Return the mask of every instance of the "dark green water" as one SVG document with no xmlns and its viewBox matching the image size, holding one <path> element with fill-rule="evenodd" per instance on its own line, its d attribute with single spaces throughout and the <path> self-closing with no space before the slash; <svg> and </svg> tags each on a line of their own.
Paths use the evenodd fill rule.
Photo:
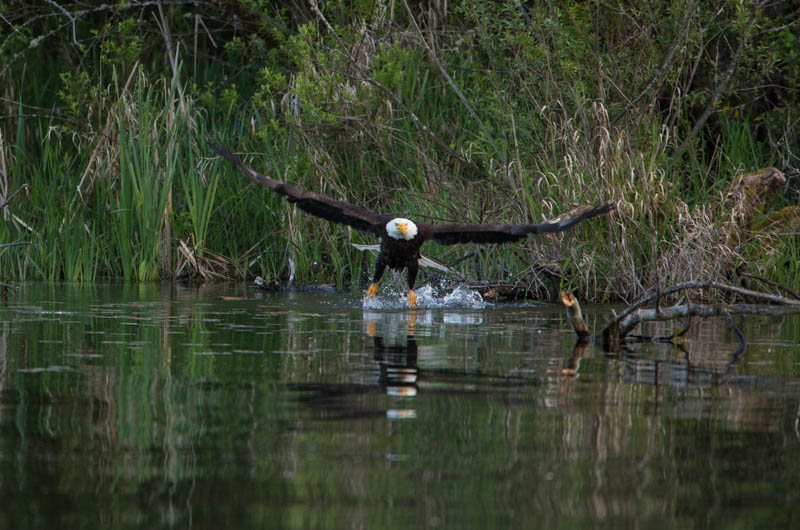
<svg viewBox="0 0 800 530">
<path fill-rule="evenodd" d="M 679 528 L 800 528 L 800 320 L 797 316 L 737 320 L 749 342 L 742 357 L 730 359 L 737 345 L 724 322 L 698 321 L 681 350 L 656 344 L 610 357 L 594 346 L 573 353 L 573 337 L 559 307 L 514 306 L 475 310 L 363 311 L 360 301 L 333 296 L 277 294 L 244 301 L 217 300 L 218 295 L 260 295 L 250 288 L 219 286 L 197 289 L 174 286 L 87 286 L 31 284 L 11 293 L 0 315 L 0 529 L 57 528 Z M 592 326 L 601 327 L 606 313 L 599 307 L 587 312 Z"/>
</svg>

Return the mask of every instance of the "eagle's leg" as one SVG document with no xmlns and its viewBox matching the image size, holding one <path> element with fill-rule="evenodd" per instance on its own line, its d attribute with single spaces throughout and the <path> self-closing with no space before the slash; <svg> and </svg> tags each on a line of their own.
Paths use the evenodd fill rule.
<svg viewBox="0 0 800 530">
<path fill-rule="evenodd" d="M 415 308 L 416 304 L 417 301 L 416 296 L 413 290 L 409 290 L 408 295 L 408 302 L 411 308 Z"/>
<path fill-rule="evenodd" d="M 408 301 L 411 308 L 415 308 L 417 300 L 416 296 L 413 290 L 418 272 L 419 268 L 418 260 L 414 259 L 409 261 L 407 265 L 409 290 L 408 293 Z"/>
<path fill-rule="evenodd" d="M 386 268 L 387 264 L 385 257 L 381 252 L 376 261 L 375 271 L 373 276 L 373 280 L 367 290 L 366 298 L 370 298 L 374 297 L 377 293 L 378 288 L 378 284 Z"/>
</svg>

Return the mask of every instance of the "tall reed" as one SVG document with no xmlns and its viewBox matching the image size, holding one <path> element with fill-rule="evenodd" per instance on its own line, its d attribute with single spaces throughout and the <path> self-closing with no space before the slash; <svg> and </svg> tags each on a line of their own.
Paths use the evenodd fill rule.
<svg viewBox="0 0 800 530">
<path fill-rule="evenodd" d="M 219 183 L 219 166 L 215 163 L 200 163 L 195 156 L 194 149 L 188 146 L 183 154 L 183 161 L 189 167 L 180 172 L 182 184 L 182 190 L 185 195 L 186 206 L 193 245 L 196 249 L 199 257 L 203 256 L 210 224 L 214 210 L 217 205 L 215 200 Z M 201 140 L 197 143 L 208 152 L 209 148 L 205 142 Z M 198 137 L 203 138 L 202 134 Z"/>
<path fill-rule="evenodd" d="M 119 180 L 118 204 L 115 212 L 117 224 L 116 238 L 124 279 L 144 281 L 154 280 L 169 272 L 164 265 L 164 256 L 172 252 L 171 241 L 165 240 L 164 227 L 172 221 L 168 202 L 178 162 L 180 121 L 168 119 L 171 101 L 175 95 L 176 85 L 162 87 L 163 95 L 154 93 L 159 87 L 148 83 L 144 76 L 139 75 L 133 94 L 123 94 L 118 118 Z"/>
</svg>

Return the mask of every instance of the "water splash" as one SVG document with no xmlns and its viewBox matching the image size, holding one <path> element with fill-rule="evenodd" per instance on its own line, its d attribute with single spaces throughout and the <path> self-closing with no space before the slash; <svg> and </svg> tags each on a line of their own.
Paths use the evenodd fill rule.
<svg viewBox="0 0 800 530">
<path fill-rule="evenodd" d="M 430 285 L 426 285 L 415 291 L 417 298 L 417 309 L 483 309 L 492 305 L 485 301 L 479 292 L 459 285 L 452 291 L 443 295 L 438 294 Z M 363 300 L 363 310 L 404 310 L 409 308 L 405 293 L 395 292 L 388 295 L 375 297 Z"/>
</svg>

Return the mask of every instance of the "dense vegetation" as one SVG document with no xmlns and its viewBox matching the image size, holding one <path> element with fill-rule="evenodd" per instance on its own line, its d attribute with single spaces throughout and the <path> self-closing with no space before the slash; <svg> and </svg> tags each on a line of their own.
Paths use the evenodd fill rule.
<svg viewBox="0 0 800 530">
<path fill-rule="evenodd" d="M 302 215 L 213 156 L 210 141 L 228 144 L 260 172 L 369 207 L 426 219 L 516 223 L 554 215 L 578 204 L 620 200 L 619 212 L 606 219 L 593 220 L 568 233 L 500 247 L 425 247 L 425 254 L 456 267 L 469 280 L 505 283 L 542 297 L 564 286 L 593 299 L 631 298 L 652 287 L 656 280 L 764 278 L 789 285 L 799 277 L 798 182 L 800 119 L 800 8 L 791 2 L 713 0 L 549 2 L 342 0 L 137 1 L 89 6 L 77 1 L 0 2 L 0 204 L 23 184 L 29 185 L 3 209 L 0 243 L 31 241 L 29 245 L 2 248 L 1 278 L 92 281 L 107 278 L 143 281 L 172 277 L 284 277 L 289 256 L 297 263 L 298 282 L 329 282 L 352 290 L 363 289 L 372 259 L 348 244 L 370 242 L 367 236 Z M 737 175 L 767 166 L 777 166 L 788 180 L 756 217 L 739 215 L 726 197 Z"/>
</svg>

